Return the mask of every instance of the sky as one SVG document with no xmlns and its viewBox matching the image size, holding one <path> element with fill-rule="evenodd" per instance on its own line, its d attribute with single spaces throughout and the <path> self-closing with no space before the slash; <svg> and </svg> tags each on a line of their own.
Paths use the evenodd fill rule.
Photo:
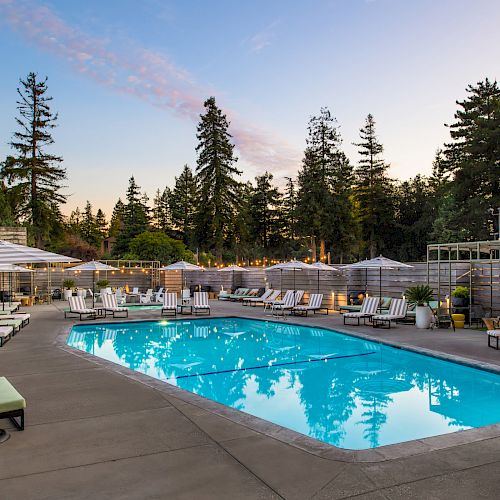
<svg viewBox="0 0 500 500">
<path fill-rule="evenodd" d="M 64 214 L 90 200 L 95 209 L 102 208 L 108 217 L 119 195 L 123 198 L 131 175 L 152 199 L 157 188 L 171 186 L 185 163 L 196 168 L 196 126 L 205 99 L 213 95 L 229 119 L 243 181 L 270 170 L 278 184 L 283 184 L 285 176 L 295 176 L 300 166 L 310 117 L 326 106 L 338 120 L 344 150 L 354 164 L 358 161 L 356 143 L 367 113 L 373 113 L 392 177 L 403 179 L 430 173 L 435 152 L 450 137 L 445 124 L 452 123 L 457 101 L 466 97 L 466 87 L 485 78 L 499 79 L 500 3 L 496 0 L 254 0 L 250 1 L 212 0 L 71 0 L 0 0 L 0 160 L 11 152 L 8 144 L 16 127 L 16 91 L 20 79 L 32 71 L 48 79 L 49 94 L 53 96 L 52 109 L 60 114 L 51 151 L 63 157 L 68 176 L 64 192 L 69 195 Z"/>
</svg>

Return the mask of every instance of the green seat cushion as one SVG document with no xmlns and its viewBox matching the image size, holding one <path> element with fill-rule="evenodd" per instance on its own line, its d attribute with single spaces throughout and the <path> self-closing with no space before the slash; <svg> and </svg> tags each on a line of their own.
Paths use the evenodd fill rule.
<svg viewBox="0 0 500 500">
<path fill-rule="evenodd" d="M 10 383 L 5 377 L 0 377 L 0 413 L 23 409 L 26 408 L 26 401 Z"/>
<path fill-rule="evenodd" d="M 13 326 L 17 328 L 18 327 L 22 325 L 23 321 L 20 319 L 14 319 L 4 320 L 0 319 L 0 326 Z"/>
<path fill-rule="evenodd" d="M 360 311 L 361 309 L 361 305 L 343 305 L 338 309 L 342 310 L 353 311 Z"/>
</svg>

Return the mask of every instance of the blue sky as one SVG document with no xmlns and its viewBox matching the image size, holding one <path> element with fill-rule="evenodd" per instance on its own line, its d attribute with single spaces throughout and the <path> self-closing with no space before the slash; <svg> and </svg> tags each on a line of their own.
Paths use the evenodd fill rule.
<svg viewBox="0 0 500 500">
<path fill-rule="evenodd" d="M 452 123 L 456 100 L 465 97 L 465 87 L 486 77 L 499 78 L 500 2 L 493 0 L 426 0 L 234 1 L 88 0 L 84 1 L 0 0 L 0 50 L 2 66 L 0 77 L 0 159 L 9 153 L 8 143 L 15 128 L 17 80 L 32 70 L 48 78 L 49 90 L 60 118 L 54 151 L 63 156 L 68 173 L 67 193 L 71 195 L 65 212 L 90 200 L 94 206 L 103 208 L 108 216 L 118 196 L 123 196 L 131 174 L 152 198 L 156 188 L 171 185 L 185 163 L 195 167 L 196 123 L 204 99 L 212 94 L 229 116 L 244 180 L 269 170 L 278 181 L 297 172 L 305 143 L 307 120 L 326 105 L 338 119 L 346 153 L 354 163 L 358 160 L 354 143 L 367 113 L 373 113 L 393 176 L 402 179 L 430 173 L 434 154 L 448 136 L 444 123 Z"/>
</svg>

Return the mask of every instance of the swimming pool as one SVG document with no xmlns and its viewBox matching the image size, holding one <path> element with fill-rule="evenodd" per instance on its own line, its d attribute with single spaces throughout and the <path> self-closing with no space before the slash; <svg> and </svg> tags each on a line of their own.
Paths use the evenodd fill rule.
<svg viewBox="0 0 500 500">
<path fill-rule="evenodd" d="M 427 356 L 383 345 L 325 329 L 281 323 L 237 318 L 205 319 L 75 325 L 67 340 L 67 345 L 175 385 L 186 390 L 339 447 L 351 449 L 366 449 L 468 429 L 500 422 L 500 375 Z"/>
</svg>

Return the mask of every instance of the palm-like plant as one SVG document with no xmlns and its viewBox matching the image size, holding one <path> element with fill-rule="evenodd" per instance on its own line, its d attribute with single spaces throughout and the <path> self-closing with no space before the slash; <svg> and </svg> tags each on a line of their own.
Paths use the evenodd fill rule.
<svg viewBox="0 0 500 500">
<path fill-rule="evenodd" d="M 433 300 L 433 290 L 430 286 L 426 285 L 417 285 L 407 289 L 405 293 L 406 298 L 410 304 L 414 304 L 417 306 L 421 306 L 428 305 L 429 301 Z"/>
</svg>

